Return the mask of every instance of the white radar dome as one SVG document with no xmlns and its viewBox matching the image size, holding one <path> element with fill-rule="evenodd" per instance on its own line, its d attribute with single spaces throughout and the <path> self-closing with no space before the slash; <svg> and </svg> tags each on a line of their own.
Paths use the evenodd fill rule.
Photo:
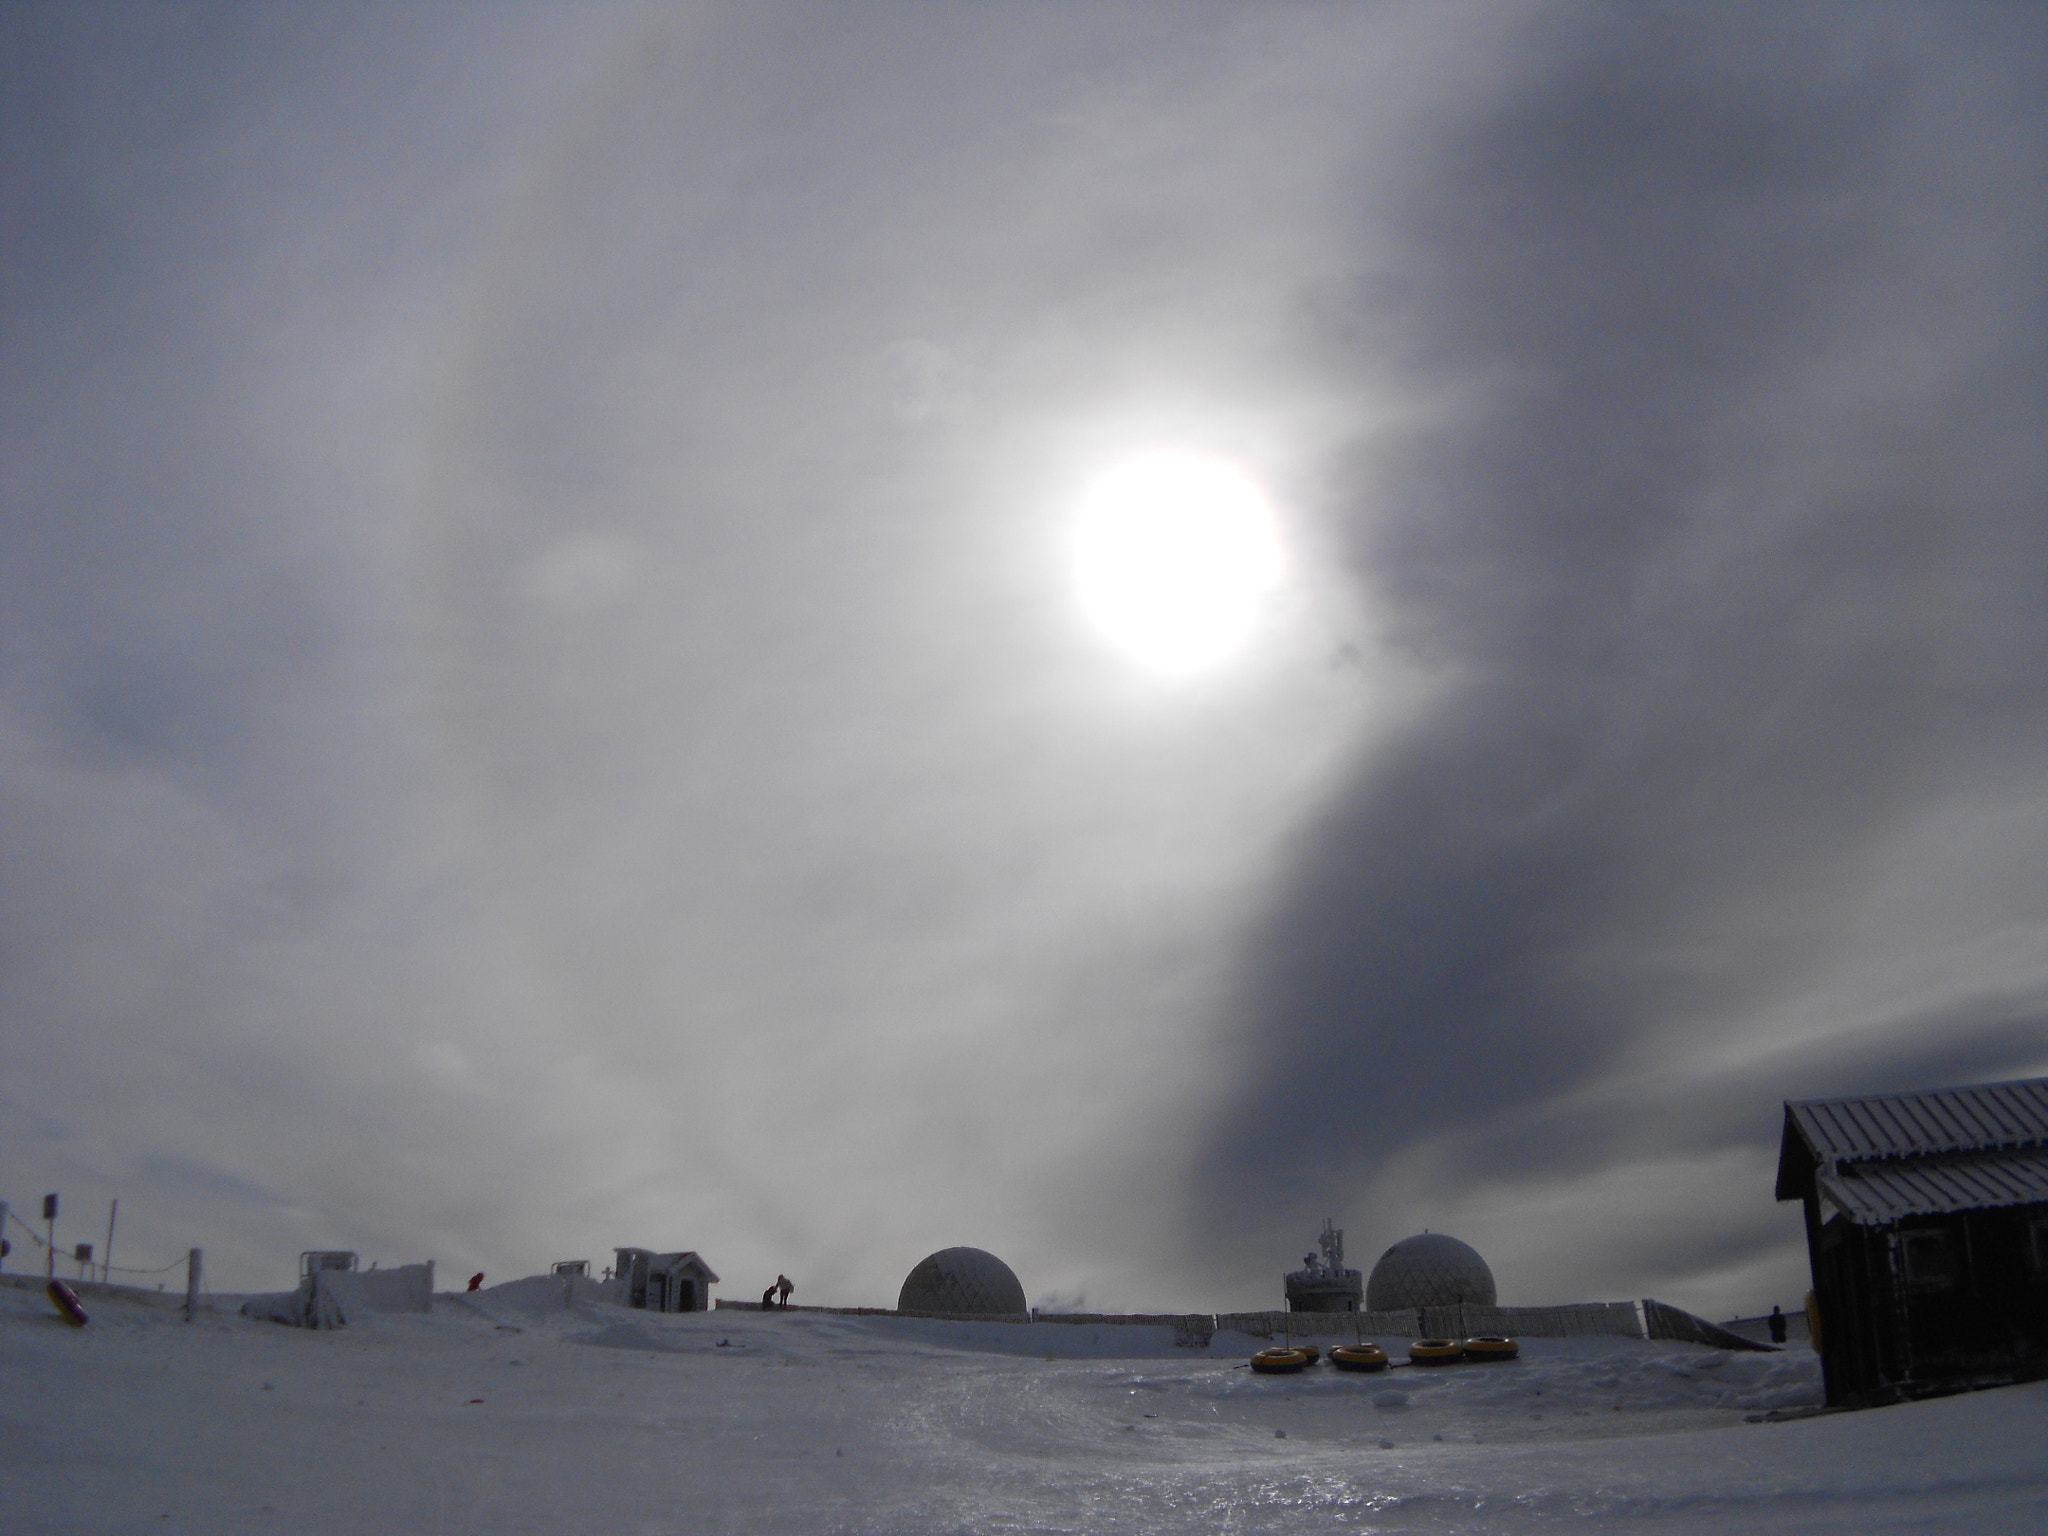
<svg viewBox="0 0 2048 1536">
<path fill-rule="evenodd" d="M 1385 1251 L 1372 1270 L 1367 1283 L 1366 1305 L 1369 1310 L 1401 1310 L 1461 1303 L 1489 1306 L 1497 1304 L 1496 1282 L 1481 1255 L 1468 1245 L 1447 1235 L 1425 1232 L 1402 1240 Z"/>
<path fill-rule="evenodd" d="M 897 1310 L 902 1311 L 966 1314 L 1016 1314 L 1028 1311 L 1024 1290 L 1011 1268 L 993 1254 L 971 1247 L 953 1247 L 931 1254 L 912 1269 L 900 1291 Z"/>
</svg>

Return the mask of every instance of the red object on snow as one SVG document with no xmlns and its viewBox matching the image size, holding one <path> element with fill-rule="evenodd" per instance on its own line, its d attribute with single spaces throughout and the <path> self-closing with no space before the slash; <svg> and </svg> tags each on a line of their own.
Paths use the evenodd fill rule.
<svg viewBox="0 0 2048 1536">
<path fill-rule="evenodd" d="M 484 1280 L 484 1272 L 478 1272 L 470 1278 L 467 1288 L 468 1291 L 473 1292 L 480 1290 Z"/>
<path fill-rule="evenodd" d="M 71 1287 L 61 1280 L 51 1278 L 46 1288 L 49 1298 L 70 1325 L 77 1327 L 84 1327 L 90 1319 L 78 1297 Z"/>
</svg>

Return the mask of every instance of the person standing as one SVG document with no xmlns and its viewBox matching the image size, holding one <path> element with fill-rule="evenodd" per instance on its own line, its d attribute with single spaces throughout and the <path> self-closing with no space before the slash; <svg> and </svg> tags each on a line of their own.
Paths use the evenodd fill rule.
<svg viewBox="0 0 2048 1536">
<path fill-rule="evenodd" d="M 775 1288 L 781 1309 L 787 1309 L 790 1295 L 794 1290 L 793 1282 L 785 1275 L 779 1274 Z"/>
<path fill-rule="evenodd" d="M 1787 1337 L 1787 1322 L 1779 1306 L 1775 1305 L 1768 1320 L 1769 1337 L 1773 1344 L 1785 1344 Z"/>
</svg>

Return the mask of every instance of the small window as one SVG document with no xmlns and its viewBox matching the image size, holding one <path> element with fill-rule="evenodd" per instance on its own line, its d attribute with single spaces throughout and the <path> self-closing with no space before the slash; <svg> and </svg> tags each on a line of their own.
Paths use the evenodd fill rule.
<svg viewBox="0 0 2048 1536">
<path fill-rule="evenodd" d="M 1907 1230 L 1902 1236 L 1905 1273 L 1909 1290 L 1920 1292 L 1944 1291 L 1953 1287 L 1956 1277 L 1955 1255 L 1948 1232 L 1939 1229 Z"/>
</svg>

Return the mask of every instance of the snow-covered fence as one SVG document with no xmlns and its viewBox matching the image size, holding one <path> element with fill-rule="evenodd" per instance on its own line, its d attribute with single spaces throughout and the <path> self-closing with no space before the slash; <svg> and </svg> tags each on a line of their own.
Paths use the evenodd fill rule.
<svg viewBox="0 0 2048 1536">
<path fill-rule="evenodd" d="M 1722 1350 L 1775 1351 L 1775 1346 L 1750 1339 L 1670 1305 L 1646 1298 L 1641 1304 L 1645 1337 L 1711 1345 Z"/>
<path fill-rule="evenodd" d="M 1729 1331 L 1758 1342 L 1769 1342 L 1770 1314 L 1759 1314 L 1726 1321 L 1720 1325 Z M 1802 1308 L 1791 1312 L 1781 1313 L 1780 1317 L 1786 1328 L 1788 1342 L 1810 1343 L 1809 1322 L 1806 1312 Z"/>
<path fill-rule="evenodd" d="M 1076 1325 L 1150 1326 L 1173 1328 L 1177 1347 L 1206 1348 L 1217 1329 L 1217 1318 L 1212 1314 L 1112 1314 L 1069 1312 L 1048 1312 L 1035 1310 L 1029 1315 L 1034 1322 Z"/>
<path fill-rule="evenodd" d="M 1519 1337 L 1570 1337 L 1593 1336 L 1644 1337 L 1643 1329 L 1631 1301 L 1548 1306 L 1486 1307 L 1469 1304 L 1422 1309 L 1425 1337 L 1495 1335 Z"/>
<path fill-rule="evenodd" d="M 1414 1309 L 1328 1313 L 1273 1311 L 1218 1314 L 1216 1328 L 1263 1338 L 1278 1336 L 1312 1339 L 1345 1336 L 1427 1338 L 1495 1334 L 1516 1337 L 1645 1336 L 1633 1302 L 1611 1302 L 1521 1307 L 1478 1306 L 1470 1304 Z"/>
<path fill-rule="evenodd" d="M 1397 1311 L 1369 1311 L 1324 1313 L 1275 1310 L 1218 1314 L 1215 1319 L 1217 1331 L 1230 1331 L 1261 1338 L 1277 1336 L 1306 1339 L 1382 1335 L 1418 1336 L 1419 1314 L 1413 1309 Z"/>
<path fill-rule="evenodd" d="M 1277 1310 L 1215 1314 L 1114 1314 L 1035 1311 L 1017 1314 L 942 1314 L 878 1308 L 792 1306 L 786 1310 L 850 1316 L 894 1316 L 953 1321 L 1171 1327 L 1182 1347 L 1206 1348 L 1216 1332 L 1235 1332 L 1258 1338 L 1287 1337 L 1311 1340 L 1359 1336 L 1386 1338 L 1470 1337 L 1488 1334 L 1527 1338 L 1556 1338 L 1598 1336 L 1675 1339 L 1733 1349 L 1759 1346 L 1667 1304 L 1648 1301 L 1591 1303 L 1505 1307 L 1468 1304 L 1417 1309 L 1326 1313 Z M 758 1302 L 720 1300 L 717 1307 L 758 1311 Z"/>
<path fill-rule="evenodd" d="M 565 1310 L 588 1304 L 626 1305 L 628 1285 L 626 1279 L 596 1280 L 584 1273 L 559 1271 L 545 1276 L 537 1275 L 502 1283 L 478 1294 L 448 1292 L 448 1301 L 482 1312 L 505 1307 L 536 1313 L 559 1308 Z"/>
<path fill-rule="evenodd" d="M 931 1320 L 1001 1323 L 1005 1322 L 1028 1323 L 1033 1320 L 1030 1312 L 1014 1313 L 952 1313 L 896 1309 L 886 1315 Z"/>
</svg>

